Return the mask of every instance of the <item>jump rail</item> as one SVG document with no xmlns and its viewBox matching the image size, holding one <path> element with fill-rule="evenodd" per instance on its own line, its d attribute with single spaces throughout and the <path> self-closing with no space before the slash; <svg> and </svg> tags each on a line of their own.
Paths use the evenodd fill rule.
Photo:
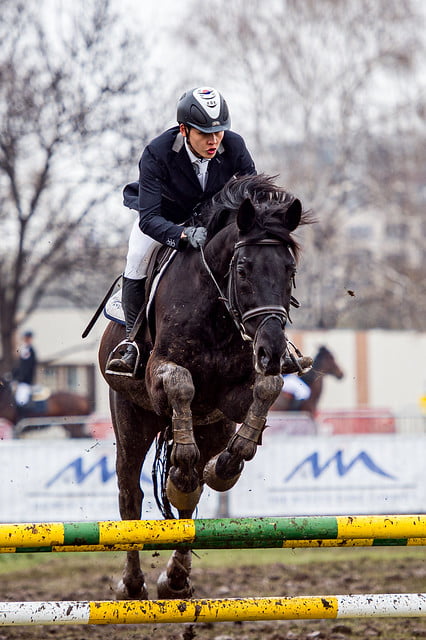
<svg viewBox="0 0 426 640">
<path fill-rule="evenodd" d="M 225 599 L 158 600 L 154 601 L 104 601 L 14 602 L 0 602 L 0 625 L 85 624 L 121 624 L 207 622 L 276 620 L 327 619 L 363 617 L 409 617 L 426 616 L 426 593 L 418 594 L 373 594 L 326 596 L 277 597 L 261 598 Z"/>
<path fill-rule="evenodd" d="M 0 524 L 0 547 L 2 551 L 55 550 L 96 550 L 127 550 L 127 545 L 148 550 L 174 547 L 179 544 L 196 548 L 251 548 L 256 547 L 334 546 L 360 546 L 364 544 L 388 544 L 398 545 L 413 544 L 426 544 L 426 515 L 405 515 L 281 517 L 268 518 L 153 520 L 47 523 Z"/>
<path fill-rule="evenodd" d="M 225 539 L 216 541 L 212 539 L 204 542 L 153 544 L 136 543 L 103 545 L 99 544 L 89 545 L 62 545 L 35 547 L 0 547 L 0 553 L 20 553 L 57 552 L 61 553 L 68 552 L 125 552 L 134 550 L 139 551 L 164 551 L 189 547 L 194 550 L 209 549 L 255 549 L 278 548 L 330 548 L 388 546 L 426 546 L 426 538 L 404 538 L 394 539 L 380 538 L 336 539 L 290 540 L 278 541 L 267 539 L 254 539 L 238 539 L 230 541 Z"/>
<path fill-rule="evenodd" d="M 240 519 L 117 521 L 52 523 L 0 524 L 0 552 L 55 551 L 85 551 L 171 548 L 179 545 L 200 548 L 243 548 L 266 547 L 394 545 L 426 545 L 426 515 L 388 515 L 384 516 L 318 516 L 302 518 L 244 518 Z M 329 618 L 426 616 L 426 593 L 412 594 L 365 594 L 357 595 L 288 597 L 138 601 L 118 601 L 0 602 L 0 626 L 12 625 L 75 624 L 126 624 L 269 620 L 324 619 Z"/>
</svg>

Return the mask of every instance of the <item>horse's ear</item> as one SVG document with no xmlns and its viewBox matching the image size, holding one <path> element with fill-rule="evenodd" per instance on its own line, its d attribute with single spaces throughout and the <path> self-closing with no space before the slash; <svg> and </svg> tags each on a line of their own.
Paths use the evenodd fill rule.
<svg viewBox="0 0 426 640">
<path fill-rule="evenodd" d="M 247 233 L 251 230 L 255 223 L 255 209 L 250 199 L 246 198 L 242 203 L 238 211 L 237 218 L 237 226 L 243 233 Z"/>
<path fill-rule="evenodd" d="M 295 230 L 299 224 L 301 219 L 302 213 L 302 205 L 299 199 L 295 198 L 287 210 L 285 216 L 285 228 L 291 232 Z"/>
</svg>

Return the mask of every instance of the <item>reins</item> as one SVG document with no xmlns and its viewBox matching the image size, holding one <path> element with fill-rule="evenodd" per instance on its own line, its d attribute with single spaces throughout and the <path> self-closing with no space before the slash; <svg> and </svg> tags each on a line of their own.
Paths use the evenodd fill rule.
<svg viewBox="0 0 426 640">
<path fill-rule="evenodd" d="M 205 258 L 204 251 L 202 246 L 200 246 L 201 259 L 206 270 L 218 291 L 219 295 L 219 300 L 222 301 L 227 311 L 231 318 L 234 322 L 238 330 L 245 340 L 242 332 L 242 328 L 238 320 L 235 316 L 231 307 L 228 300 L 223 293 L 208 264 Z"/>
</svg>

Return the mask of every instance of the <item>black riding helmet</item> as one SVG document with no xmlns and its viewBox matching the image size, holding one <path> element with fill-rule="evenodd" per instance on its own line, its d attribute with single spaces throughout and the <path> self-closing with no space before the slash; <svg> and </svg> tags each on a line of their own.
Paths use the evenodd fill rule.
<svg viewBox="0 0 426 640">
<path fill-rule="evenodd" d="M 205 133 L 209 133 L 228 130 L 231 124 L 229 112 L 226 102 L 220 93 L 215 89 L 211 87 L 199 87 L 186 92 L 180 97 L 177 107 L 177 121 Z"/>
</svg>

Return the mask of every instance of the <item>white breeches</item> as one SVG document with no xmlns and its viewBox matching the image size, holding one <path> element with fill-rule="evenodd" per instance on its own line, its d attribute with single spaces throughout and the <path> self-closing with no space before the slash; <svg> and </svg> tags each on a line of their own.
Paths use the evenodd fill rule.
<svg viewBox="0 0 426 640">
<path fill-rule="evenodd" d="M 124 273 L 124 277 L 131 279 L 138 280 L 145 278 L 147 274 L 148 260 L 147 252 L 149 247 L 153 244 L 159 244 L 149 236 L 145 234 L 140 230 L 139 223 L 139 218 L 137 218 L 134 223 L 130 234 L 125 268 Z"/>
<path fill-rule="evenodd" d="M 31 396 L 31 385 L 26 383 L 20 382 L 17 386 L 15 393 L 15 399 L 18 406 L 23 406 L 27 404 L 30 400 Z"/>
<path fill-rule="evenodd" d="M 289 374 L 284 376 L 283 391 L 292 394 L 296 400 L 304 400 L 309 398 L 311 394 L 311 390 L 309 386 L 299 377 L 295 374 Z"/>
</svg>

